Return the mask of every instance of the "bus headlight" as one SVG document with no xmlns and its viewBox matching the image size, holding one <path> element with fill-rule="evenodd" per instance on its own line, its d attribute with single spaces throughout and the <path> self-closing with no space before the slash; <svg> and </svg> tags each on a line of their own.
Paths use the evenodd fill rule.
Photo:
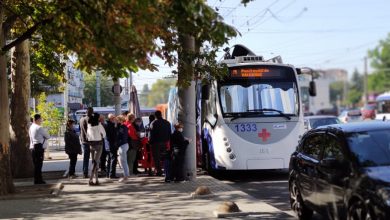
<svg viewBox="0 0 390 220">
<path fill-rule="evenodd" d="M 229 146 L 226 150 L 228 153 L 232 152 L 232 150 Z"/>
<path fill-rule="evenodd" d="M 229 155 L 229 158 L 232 160 L 236 159 L 236 155 L 233 153 Z"/>
</svg>

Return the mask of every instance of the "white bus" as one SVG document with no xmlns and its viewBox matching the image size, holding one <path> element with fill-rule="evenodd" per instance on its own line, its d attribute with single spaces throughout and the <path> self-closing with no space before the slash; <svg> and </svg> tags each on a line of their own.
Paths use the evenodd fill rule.
<svg viewBox="0 0 390 220">
<path fill-rule="evenodd" d="M 295 149 L 301 136 L 304 132 L 302 101 L 298 76 L 302 71 L 291 65 L 282 64 L 280 58 L 264 61 L 262 57 L 256 56 L 244 46 L 236 45 L 232 55 L 223 61 L 228 67 L 228 75 L 221 80 L 215 80 L 202 88 L 201 115 L 201 149 L 196 150 L 201 153 L 204 168 L 212 171 L 223 170 L 250 170 L 273 169 L 288 169 L 290 156 Z M 312 80 L 309 91 L 311 96 L 315 96 L 315 85 Z"/>
<path fill-rule="evenodd" d="M 385 121 L 386 120 L 390 120 L 390 92 L 386 92 L 377 96 L 376 101 L 377 108 L 376 109 L 376 119 Z"/>
</svg>

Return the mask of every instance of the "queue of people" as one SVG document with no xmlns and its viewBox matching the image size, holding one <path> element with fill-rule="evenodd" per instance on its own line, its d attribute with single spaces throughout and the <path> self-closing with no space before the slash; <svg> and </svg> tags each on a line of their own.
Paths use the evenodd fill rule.
<svg viewBox="0 0 390 220">
<path fill-rule="evenodd" d="M 124 114 L 116 116 L 110 113 L 106 121 L 103 115 L 93 112 L 93 107 L 87 108 L 87 115 L 81 118 L 79 123 L 80 127 L 80 135 L 78 135 L 74 129 L 75 120 L 69 119 L 66 124 L 66 130 L 64 135 L 65 145 L 65 152 L 69 158 L 69 168 L 68 177 L 71 179 L 76 178 L 75 169 L 77 161 L 77 155 L 83 154 L 83 178 L 89 178 L 89 185 L 99 185 L 99 169 L 101 175 L 111 179 L 119 179 L 119 182 L 126 182 L 131 176 L 135 176 L 138 172 L 138 160 L 142 159 L 143 153 L 141 150 L 149 152 L 148 165 L 145 170 L 149 175 L 164 176 L 166 182 L 185 180 L 182 170 L 184 163 L 184 157 L 187 146 L 191 140 L 188 139 L 183 136 L 183 126 L 180 122 L 174 125 L 175 130 L 171 134 L 171 126 L 169 122 L 162 118 L 161 111 L 157 111 L 149 117 L 149 124 L 144 128 L 141 118 L 137 118 L 132 114 Z M 31 144 L 30 144 L 34 165 L 34 184 L 46 184 L 42 177 L 42 166 L 43 162 L 44 144 L 50 137 L 45 129 L 41 125 L 42 119 L 40 115 L 36 113 L 29 131 Z M 124 173 L 121 179 L 117 174 L 117 170 L 118 161 Z M 90 157 L 92 160 L 92 168 L 90 173 L 89 164 Z M 152 161 L 154 164 L 154 173 L 152 169 Z M 149 138 L 145 145 L 145 138 Z"/>
</svg>

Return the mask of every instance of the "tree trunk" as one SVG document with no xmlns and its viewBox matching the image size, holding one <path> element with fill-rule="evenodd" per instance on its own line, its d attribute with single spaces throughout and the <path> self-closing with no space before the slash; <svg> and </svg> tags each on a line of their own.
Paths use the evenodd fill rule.
<svg viewBox="0 0 390 220">
<path fill-rule="evenodd" d="M 190 81 L 189 86 L 188 84 L 181 86 L 184 84 L 179 85 L 178 90 L 178 97 L 179 101 L 178 106 L 178 120 L 182 122 L 184 125 L 183 133 L 184 137 L 190 138 L 192 140 L 189 144 L 185 153 L 183 175 L 187 180 L 195 180 L 196 176 L 196 118 L 195 103 L 196 103 L 193 61 L 188 59 L 186 55 L 195 51 L 195 42 L 193 37 L 189 36 L 180 36 L 180 42 L 183 47 L 183 54 L 179 54 L 179 60 L 180 58 L 178 69 L 179 69 L 178 78 L 178 82 Z"/>
<path fill-rule="evenodd" d="M 11 80 L 11 86 L 12 90 L 11 99 L 11 123 L 10 132 L 11 154 L 11 168 L 13 177 L 18 178 L 22 178 L 31 177 L 33 174 L 33 166 L 31 154 L 29 149 L 30 141 L 28 129 L 30 119 L 29 114 L 30 81 L 30 66 L 29 45 L 29 41 L 27 39 L 15 47 L 15 51 L 12 57 L 16 58 L 16 65 L 10 65 L 16 67 L 12 69 Z"/>
<path fill-rule="evenodd" d="M 5 54 L 0 54 L 0 120 L 0 182 L 0 195 L 5 195 L 14 192 L 14 187 L 10 167 L 10 158 L 9 135 L 9 128 L 10 124 L 9 121 L 9 112 L 8 83 L 6 67 L 6 58 Z M 6 36 L 3 28 L 4 16 L 4 7 L 0 7 L 0 47 L 4 47 L 5 43 Z"/>
</svg>

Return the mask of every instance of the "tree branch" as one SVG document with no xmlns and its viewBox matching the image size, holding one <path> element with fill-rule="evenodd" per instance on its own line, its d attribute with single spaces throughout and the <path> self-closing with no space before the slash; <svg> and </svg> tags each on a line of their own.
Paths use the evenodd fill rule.
<svg viewBox="0 0 390 220">
<path fill-rule="evenodd" d="M 12 17 L 13 20 L 17 18 L 19 18 L 20 18 L 20 19 L 27 27 L 27 24 L 21 16 L 17 13 L 10 7 L 6 4 L 4 4 L 2 0 L 0 0 L 0 6 L 5 8 L 6 10 L 10 12 L 11 16 L 10 16 L 6 19 L 8 20 L 8 18 Z M 16 17 L 16 18 L 15 18 L 13 18 L 14 17 Z M 15 22 L 15 21 L 12 21 L 14 22 Z"/>
<path fill-rule="evenodd" d="M 1 50 L 3 53 L 7 51 L 18 44 L 27 39 L 31 38 L 31 37 L 40 26 L 43 26 L 49 23 L 54 19 L 52 18 L 47 18 L 49 19 L 45 19 L 35 24 L 20 36 L 16 39 L 10 43 L 5 45 Z"/>
<path fill-rule="evenodd" d="M 8 33 L 13 25 L 16 21 L 18 17 L 18 15 L 14 14 L 12 15 L 7 17 L 5 21 L 3 22 L 2 27 L 3 25 L 3 30 L 5 34 L 9 34 Z"/>
</svg>

